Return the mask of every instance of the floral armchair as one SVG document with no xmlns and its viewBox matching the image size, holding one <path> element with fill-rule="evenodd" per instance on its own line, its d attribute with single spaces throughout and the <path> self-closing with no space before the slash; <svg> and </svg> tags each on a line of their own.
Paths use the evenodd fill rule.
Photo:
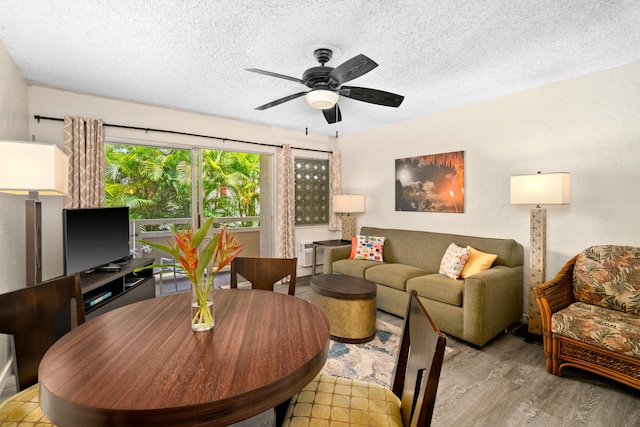
<svg viewBox="0 0 640 427">
<path fill-rule="evenodd" d="M 590 247 L 572 258 L 553 279 L 534 288 L 541 313 L 547 372 L 559 375 L 565 366 L 580 368 L 640 389 L 640 247 L 606 245 Z"/>
</svg>

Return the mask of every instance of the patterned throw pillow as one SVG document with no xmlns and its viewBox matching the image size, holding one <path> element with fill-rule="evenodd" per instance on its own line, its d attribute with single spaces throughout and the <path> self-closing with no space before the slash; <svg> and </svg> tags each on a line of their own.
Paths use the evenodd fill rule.
<svg viewBox="0 0 640 427">
<path fill-rule="evenodd" d="M 441 261 L 439 272 L 453 279 L 457 279 L 461 272 L 470 253 L 470 249 L 461 247 L 451 242 Z"/>
<path fill-rule="evenodd" d="M 383 249 L 385 237 L 375 236 L 371 236 L 357 235 L 357 245 L 354 259 L 359 259 L 383 262 Z"/>
</svg>

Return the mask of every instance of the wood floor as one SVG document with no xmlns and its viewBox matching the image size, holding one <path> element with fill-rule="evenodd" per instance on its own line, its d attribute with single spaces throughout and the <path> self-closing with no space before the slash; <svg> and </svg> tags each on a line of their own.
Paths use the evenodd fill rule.
<svg viewBox="0 0 640 427">
<path fill-rule="evenodd" d="M 474 347 L 452 337 L 448 338 L 447 345 L 458 351 L 443 364 L 432 425 L 436 427 L 461 426 L 594 426 L 640 426 L 640 391 L 579 370 L 566 371 L 562 378 L 546 373 L 542 344 L 525 342 L 510 331 L 499 336 L 480 349 Z M 298 277 L 296 295 L 306 300 L 310 299 L 309 276 Z M 378 310 L 378 317 L 397 326 L 403 325 L 403 319 Z M 164 293 L 176 292 L 173 284 L 165 282 Z M 8 384 L 0 400 L 11 394 L 12 384 Z M 286 292 L 286 285 L 279 285 L 275 291 Z M 188 285 L 179 284 L 178 290 L 188 289 Z"/>
<path fill-rule="evenodd" d="M 603 426 L 640 426 L 640 391 L 580 370 L 566 371 L 562 378 L 546 373 L 542 344 L 528 343 L 514 334 L 516 325 L 507 333 L 501 334 L 480 349 L 449 336 L 446 344 L 456 350 L 456 354 L 444 363 L 441 375 L 432 423 L 433 427 L 466 426 L 541 426 L 547 427 L 586 426 L 592 427 Z M 298 278 L 296 295 L 309 300 L 310 292 L 308 284 L 309 276 Z M 399 326 L 403 325 L 403 319 L 378 310 L 378 318 Z"/>
</svg>

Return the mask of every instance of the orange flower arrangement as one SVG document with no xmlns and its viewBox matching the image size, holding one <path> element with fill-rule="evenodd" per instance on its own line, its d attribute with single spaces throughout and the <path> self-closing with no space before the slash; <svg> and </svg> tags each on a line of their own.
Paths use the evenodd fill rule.
<svg viewBox="0 0 640 427">
<path fill-rule="evenodd" d="M 242 251 L 242 245 L 237 244 L 234 234 L 227 231 L 225 227 L 221 228 L 220 233 L 210 240 L 202 250 L 198 250 L 212 226 L 214 218 L 209 218 L 197 231 L 191 228 L 181 231 L 173 230 L 173 240 L 166 245 L 142 241 L 147 245 L 170 254 L 177 262 L 173 266 L 184 271 L 193 286 L 196 297 L 197 307 L 192 318 L 192 327 L 199 330 L 199 325 L 205 330 L 213 327 L 214 319 L 207 306 L 207 296 L 212 287 L 218 272 L 231 263 L 234 258 Z M 208 277 L 203 280 L 204 273 L 208 267 L 209 271 Z M 159 267 L 167 267 L 167 263 L 163 265 L 154 265 L 146 268 Z"/>
</svg>

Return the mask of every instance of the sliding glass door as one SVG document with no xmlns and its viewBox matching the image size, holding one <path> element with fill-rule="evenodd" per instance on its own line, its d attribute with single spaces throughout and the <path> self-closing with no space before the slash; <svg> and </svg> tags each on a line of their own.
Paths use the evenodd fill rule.
<svg viewBox="0 0 640 427">
<path fill-rule="evenodd" d="M 254 256 L 260 255 L 260 194 L 261 166 L 268 157 L 257 154 L 206 149 L 195 147 L 190 149 L 107 143 L 105 148 L 106 158 L 106 206 L 129 206 L 132 224 L 131 241 L 132 253 L 136 256 L 154 256 L 160 261 L 159 256 L 147 246 L 139 244 L 140 239 L 165 243 L 172 227 L 181 228 L 194 223 L 198 225 L 207 218 L 216 218 L 216 227 L 234 228 L 240 241 L 247 240 L 244 253 Z"/>
</svg>

